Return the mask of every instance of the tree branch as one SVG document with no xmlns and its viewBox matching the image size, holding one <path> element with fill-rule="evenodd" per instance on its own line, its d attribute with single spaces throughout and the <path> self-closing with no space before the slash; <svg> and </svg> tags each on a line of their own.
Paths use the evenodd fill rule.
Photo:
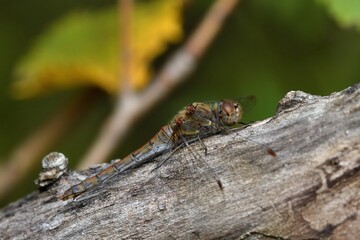
<svg viewBox="0 0 360 240">
<path fill-rule="evenodd" d="M 289 92 L 279 103 L 277 113 L 273 117 L 225 135 L 217 135 L 203 140 L 209 151 L 205 157 L 200 143 L 191 144 L 191 151 L 197 153 L 197 160 L 189 152 L 188 148 L 181 149 L 168 160 L 160 169 L 153 171 L 159 158 L 124 175 L 116 176 L 102 186 L 95 189 L 79 200 L 63 202 L 57 198 L 66 188 L 78 181 L 79 173 L 72 173 L 61 179 L 57 186 L 41 193 L 35 192 L 3 209 L 0 213 L 0 230 L 3 239 L 34 239 L 43 238 L 66 239 L 110 238 L 119 239 L 170 239 L 329 239 L 356 239 L 360 230 L 360 220 L 358 216 L 360 212 L 360 83 L 340 92 L 324 97 L 314 96 L 298 91 Z M 243 137 L 268 145 L 276 151 L 277 157 L 270 156 L 262 146 L 246 140 Z M 215 171 L 224 186 L 222 192 L 208 172 Z M 95 170 L 89 170 L 82 175 L 92 174 Z M 207 163 L 200 161 L 199 154 Z"/>
</svg>

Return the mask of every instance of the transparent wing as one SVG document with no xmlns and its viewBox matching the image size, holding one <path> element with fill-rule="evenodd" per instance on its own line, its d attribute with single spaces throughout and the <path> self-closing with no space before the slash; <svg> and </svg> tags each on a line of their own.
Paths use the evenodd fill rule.
<svg viewBox="0 0 360 240">
<path fill-rule="evenodd" d="M 234 100 L 237 100 L 242 107 L 243 109 L 244 114 L 246 114 L 246 115 L 253 109 L 256 104 L 256 97 L 252 95 L 251 96 L 239 97 Z"/>
<path fill-rule="evenodd" d="M 235 98 L 234 100 L 238 101 L 241 106 L 242 106 L 244 113 L 245 114 L 249 113 L 254 107 L 256 104 L 256 97 L 253 95 L 249 95 L 251 96 L 243 96 Z M 211 105 L 212 105 L 219 102 L 220 101 L 204 101 L 204 103 Z"/>
</svg>

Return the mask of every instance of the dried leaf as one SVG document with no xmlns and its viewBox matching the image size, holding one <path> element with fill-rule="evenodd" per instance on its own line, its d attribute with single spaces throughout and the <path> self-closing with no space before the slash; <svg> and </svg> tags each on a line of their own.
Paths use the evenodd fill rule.
<svg viewBox="0 0 360 240">
<path fill-rule="evenodd" d="M 120 43 L 119 34 L 119 20 L 117 7 L 95 11 L 74 12 L 65 16 L 50 27 L 35 43 L 26 57 L 20 62 L 15 70 L 16 81 L 12 84 L 14 96 L 18 98 L 28 98 L 55 90 L 70 88 L 77 86 L 97 86 L 112 94 L 116 94 L 118 90 L 119 78 L 121 71 L 121 66 L 119 66 L 120 52 L 119 47 Z M 132 81 L 130 84 L 136 89 L 146 86 L 150 76 L 150 65 L 152 60 L 166 49 L 166 44 L 180 39 L 182 33 L 181 26 L 181 0 L 158 0 L 152 1 L 139 2 L 135 6 L 132 23 L 133 57 Z"/>
</svg>

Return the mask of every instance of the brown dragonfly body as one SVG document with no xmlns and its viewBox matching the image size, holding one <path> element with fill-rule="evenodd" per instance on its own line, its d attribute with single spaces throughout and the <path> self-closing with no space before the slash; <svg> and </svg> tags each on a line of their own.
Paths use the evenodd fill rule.
<svg viewBox="0 0 360 240">
<path fill-rule="evenodd" d="M 193 141 L 202 137 L 215 134 L 225 130 L 228 127 L 233 126 L 239 122 L 242 116 L 242 107 L 238 101 L 227 100 L 216 102 L 210 102 L 206 103 L 198 102 L 190 104 L 178 113 L 167 125 L 163 126 L 157 134 L 149 141 L 144 145 L 124 158 L 114 163 L 100 172 L 69 188 L 60 198 L 63 200 L 74 198 L 100 184 L 117 174 L 137 166 L 162 154 L 173 150 L 185 145 L 189 141 Z"/>
</svg>

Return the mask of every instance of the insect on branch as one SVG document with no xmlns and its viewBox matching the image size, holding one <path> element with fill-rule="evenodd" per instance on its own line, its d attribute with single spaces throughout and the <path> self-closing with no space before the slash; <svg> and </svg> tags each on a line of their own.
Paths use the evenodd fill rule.
<svg viewBox="0 0 360 240">
<path fill-rule="evenodd" d="M 117 104 L 112 114 L 105 121 L 98 136 L 80 163 L 79 168 L 83 169 L 95 164 L 105 161 L 109 155 L 121 141 L 133 124 L 152 107 L 183 82 L 193 69 L 196 64 L 206 50 L 221 28 L 226 17 L 232 12 L 239 0 L 217 0 L 211 7 L 201 23 L 189 39 L 168 61 L 153 80 L 147 89 L 137 95 L 131 94 L 125 94 L 121 99 L 121 103 Z"/>
</svg>

